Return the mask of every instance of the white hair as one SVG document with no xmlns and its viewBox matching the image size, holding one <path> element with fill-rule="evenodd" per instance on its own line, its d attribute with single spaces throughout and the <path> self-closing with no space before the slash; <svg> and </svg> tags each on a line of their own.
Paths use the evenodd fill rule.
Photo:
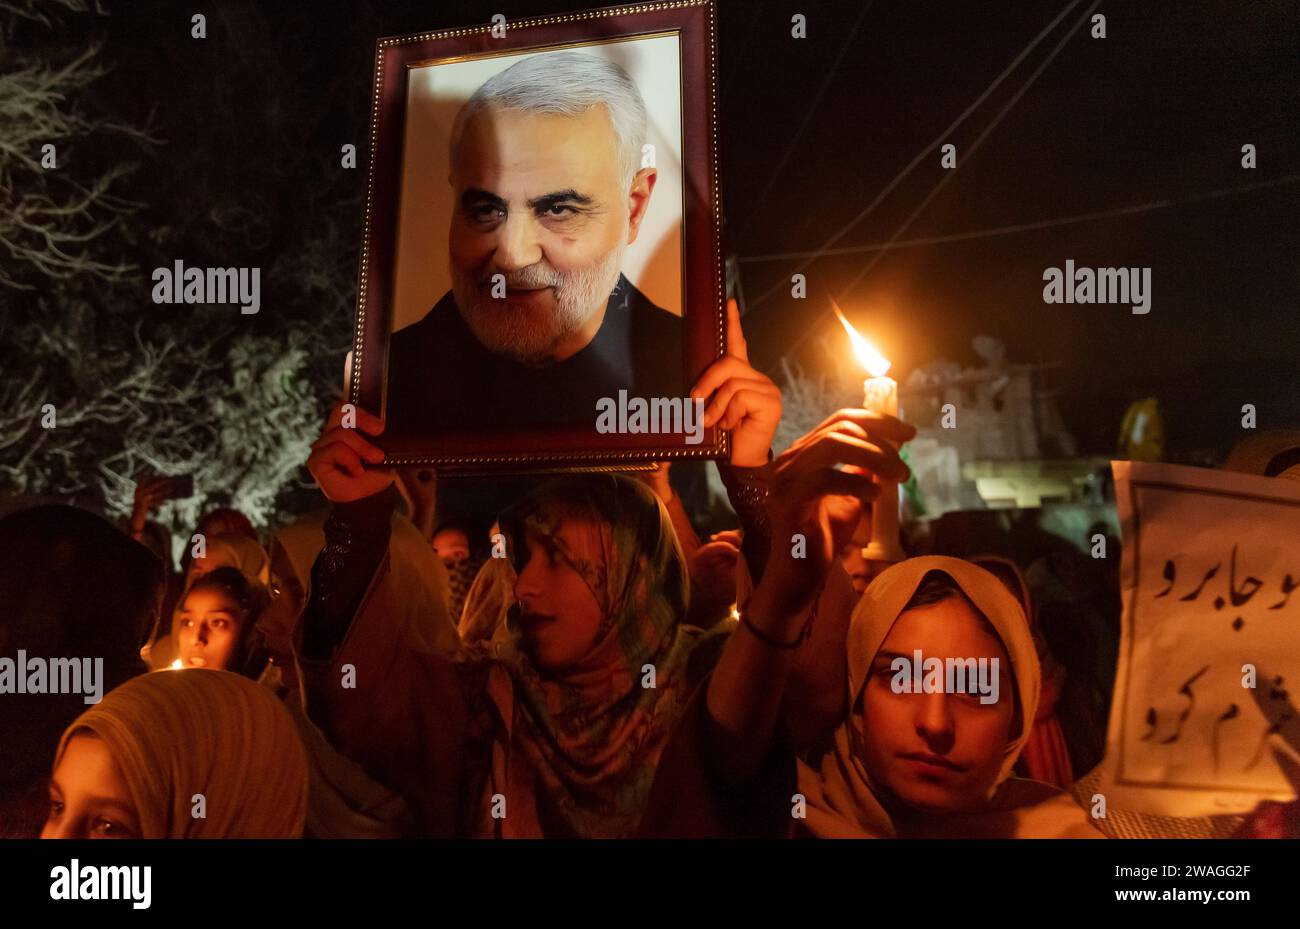
<svg viewBox="0 0 1300 929">
<path fill-rule="evenodd" d="M 544 364 L 560 341 L 578 332 L 592 317 L 595 311 L 605 306 L 618 280 L 626 243 L 621 239 L 610 251 L 587 266 L 560 272 L 545 260 L 504 275 L 507 288 L 532 289 L 543 287 L 554 287 L 554 312 L 548 316 L 512 306 L 510 300 L 488 297 L 488 274 L 463 270 L 452 263 L 453 290 L 457 309 L 479 342 L 491 351 L 528 364 Z"/>
<path fill-rule="evenodd" d="M 529 57 L 496 74 L 483 83 L 463 106 L 455 120 L 451 136 L 451 147 L 453 155 L 467 121 L 490 107 L 541 115 L 581 116 L 594 106 L 604 104 L 617 140 L 616 150 L 621 176 L 629 183 L 638 169 L 647 132 L 647 117 L 644 102 L 635 84 L 620 65 L 603 57 L 579 52 L 560 52 Z"/>
</svg>

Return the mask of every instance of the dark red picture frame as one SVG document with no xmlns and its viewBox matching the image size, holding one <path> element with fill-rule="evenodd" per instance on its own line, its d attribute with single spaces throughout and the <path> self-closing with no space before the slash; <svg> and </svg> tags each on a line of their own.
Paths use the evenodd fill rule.
<svg viewBox="0 0 1300 929">
<path fill-rule="evenodd" d="M 674 2 L 645 3 L 510 21 L 501 37 L 493 36 L 493 24 L 379 39 L 376 46 L 367 190 L 354 341 L 349 370 L 349 400 L 380 415 L 386 406 L 388 344 L 393 304 L 408 73 L 412 64 L 624 38 L 673 32 L 679 35 L 682 73 L 683 287 L 685 302 L 684 370 L 693 379 L 725 352 L 725 279 L 722 254 L 717 139 L 717 71 L 716 16 L 713 0 L 681 0 Z M 593 425 L 521 428 L 429 435 L 382 435 L 378 442 L 392 465 L 431 465 L 450 472 L 571 468 L 626 469 L 670 459 L 723 457 L 728 451 L 728 435 L 716 426 L 705 430 L 700 444 L 687 445 L 682 436 L 659 434 L 600 434 L 596 429 Z"/>
</svg>

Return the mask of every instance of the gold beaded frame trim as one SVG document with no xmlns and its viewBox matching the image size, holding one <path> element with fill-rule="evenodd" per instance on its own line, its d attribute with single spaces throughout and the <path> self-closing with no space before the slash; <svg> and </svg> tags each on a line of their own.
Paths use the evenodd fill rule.
<svg viewBox="0 0 1300 929">
<path fill-rule="evenodd" d="M 675 33 L 680 37 L 683 138 L 683 307 L 690 313 L 709 313 L 712 325 L 708 337 L 712 359 L 725 355 L 725 279 L 722 256 L 717 109 L 717 37 L 715 0 L 669 0 L 508 21 L 509 44 L 503 48 L 421 55 L 418 46 L 466 38 L 482 41 L 495 27 L 489 24 L 382 38 L 376 42 L 366 191 L 353 347 L 348 374 L 348 401 L 382 412 L 386 402 L 388 320 L 393 288 L 387 283 L 395 272 L 396 232 L 391 234 L 392 248 L 375 249 L 377 222 L 395 222 L 397 210 L 391 202 L 376 203 L 377 174 L 381 169 L 381 130 L 388 128 L 388 145 L 401 144 L 405 112 L 396 130 L 381 125 L 381 117 L 395 108 L 391 96 L 405 91 L 405 78 L 385 88 L 391 66 L 410 68 L 526 52 L 625 41 Z M 417 446 L 432 444 L 419 437 L 379 437 L 386 465 L 433 466 L 453 474 L 558 470 L 640 470 L 654 461 L 725 457 L 729 451 L 729 434 L 713 426 L 701 444 L 606 449 L 589 437 L 571 451 L 526 449 L 528 439 L 521 434 L 516 451 L 434 451 Z M 687 40 L 703 53 L 702 87 L 691 86 L 693 116 L 702 115 L 708 138 L 687 141 Z M 698 210 L 708 212 L 688 222 L 690 177 L 698 165 L 708 173 L 707 197 L 698 197 Z M 708 245 L 709 303 L 704 305 L 698 280 L 699 258 L 691 255 Z M 687 304 L 692 268 L 697 278 L 695 304 Z M 394 49 L 411 49 L 409 57 L 390 60 Z M 578 26 L 566 39 L 555 27 Z M 616 33 L 600 28 L 619 19 Z M 693 226 L 697 241 L 689 242 Z"/>
</svg>

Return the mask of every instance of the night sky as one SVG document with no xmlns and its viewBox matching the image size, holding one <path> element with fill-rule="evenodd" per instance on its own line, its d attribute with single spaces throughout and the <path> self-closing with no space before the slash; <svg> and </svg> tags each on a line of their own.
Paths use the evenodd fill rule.
<svg viewBox="0 0 1300 929">
<path fill-rule="evenodd" d="M 1006 340 L 1012 361 L 1061 361 L 1053 377 L 1067 422 L 1085 452 L 1111 453 L 1123 411 L 1131 400 L 1156 395 L 1164 407 L 1170 458 L 1225 451 L 1240 435 L 1241 404 L 1257 404 L 1260 429 L 1300 427 L 1292 369 L 1300 352 L 1300 184 L 1291 183 L 1130 216 L 963 242 L 898 249 L 884 256 L 856 286 L 848 286 L 872 254 L 826 257 L 808 265 L 809 299 L 790 300 L 788 280 L 802 260 L 745 261 L 767 254 L 816 250 L 844 227 L 1066 7 L 1069 1 L 974 3 L 879 0 L 872 4 L 796 1 L 720 3 L 721 152 L 728 251 L 742 259 L 748 333 L 757 363 L 772 372 L 781 352 L 816 324 L 815 335 L 835 336 L 834 320 L 819 315 L 831 294 L 894 361 L 898 377 L 938 355 L 974 364 L 971 337 L 986 332 Z M 958 173 L 904 234 L 904 240 L 1030 222 L 1300 176 L 1300 4 L 1286 0 L 1150 0 L 1103 3 L 1108 38 L 1095 40 L 1081 27 L 975 154 L 965 151 L 1089 5 L 1084 0 L 949 138 L 958 153 Z M 256 217 L 256 250 L 290 254 L 326 207 L 345 218 L 336 258 L 354 276 L 362 215 L 347 202 L 363 189 L 370 81 L 375 37 L 567 9 L 562 3 L 373 2 L 355 3 L 108 3 L 109 17 L 78 20 L 86 35 L 58 35 L 62 46 L 99 37 L 116 70 L 92 91 L 130 120 L 152 117 L 163 143 L 146 175 L 150 209 L 193 219 L 163 244 L 141 241 L 135 259 L 146 269 L 182 256 L 197 263 L 244 264 L 239 254 L 203 263 L 213 200 L 242 197 Z M 1153 278 L 1152 312 L 1141 317 L 1120 306 L 1044 305 L 1042 271 L 1070 259 L 1087 266 L 1150 266 Z M 885 242 L 943 176 L 937 148 L 866 218 L 841 237 L 840 247 Z M 358 171 L 337 171 L 339 146 L 349 141 L 362 150 Z M 343 305 L 292 308 L 294 325 L 320 314 L 351 314 Z M 206 41 L 189 39 L 189 16 L 198 11 L 210 19 Z M 823 363 L 817 337 L 798 356 L 807 368 Z M 790 16 L 807 15 L 808 38 L 790 38 Z M 1257 146 L 1258 168 L 1242 170 L 1241 145 Z M 276 325 L 274 302 L 255 325 Z"/>
<path fill-rule="evenodd" d="M 1291 372 L 1300 344 L 1297 292 L 1300 288 L 1300 185 L 1289 185 L 1144 214 L 968 242 L 898 250 L 885 256 L 853 290 L 844 291 L 869 255 L 822 259 L 807 273 L 866 329 L 879 328 L 882 347 L 903 373 L 936 354 L 973 362 L 969 338 L 983 331 L 1005 339 L 1013 360 L 1064 362 L 1055 378 L 1067 422 L 1086 451 L 1112 452 L 1119 421 L 1130 400 L 1151 394 L 1163 402 L 1170 452 L 1226 448 L 1240 435 L 1240 405 L 1256 403 L 1262 429 L 1300 426 L 1300 409 Z M 1081 29 L 965 165 L 960 160 L 964 141 L 973 141 L 1062 34 L 1053 33 L 953 135 L 960 171 L 903 236 L 915 238 L 1008 225 L 1199 194 L 1300 172 L 1297 96 L 1300 82 L 1300 5 L 1293 3 L 1144 2 L 1102 5 L 1109 37 L 1094 41 Z M 748 127 L 743 146 L 728 145 L 726 182 L 734 248 L 741 256 L 816 248 L 848 222 L 969 104 L 1066 4 L 874 3 L 781 177 L 761 204 L 755 201 L 787 143 L 784 128 L 820 85 L 819 62 L 834 58 L 857 15 L 857 4 L 826 4 L 807 11 L 828 24 L 802 46 L 751 23 L 724 28 L 723 49 L 764 68 L 742 71 L 728 58 L 723 127 Z M 1084 266 L 1151 266 L 1153 303 L 1145 317 L 1116 306 L 1044 305 L 1042 271 L 1069 258 Z M 941 177 L 936 152 L 839 244 L 886 242 Z M 752 313 L 761 346 L 772 352 L 808 325 L 786 289 Z M 793 268 L 776 262 L 745 265 L 747 293 L 760 293 Z M 1255 143 L 1260 167 L 1242 170 L 1240 148 Z M 792 114 L 776 125 L 762 114 Z M 760 74 L 780 78 L 756 87 Z"/>
</svg>

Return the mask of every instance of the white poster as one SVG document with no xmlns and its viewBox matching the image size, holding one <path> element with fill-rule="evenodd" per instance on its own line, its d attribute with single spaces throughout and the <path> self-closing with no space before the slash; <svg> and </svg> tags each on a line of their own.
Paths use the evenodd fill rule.
<svg viewBox="0 0 1300 929">
<path fill-rule="evenodd" d="M 1300 695 L 1300 502 L 1300 482 L 1189 467 L 1135 462 L 1113 462 L 1117 504 L 1123 535 L 1123 625 L 1115 692 L 1108 732 L 1105 795 L 1113 806 L 1161 815 L 1192 816 L 1246 812 L 1263 799 L 1290 800 L 1295 795 L 1274 754 L 1277 749 L 1298 753 L 1300 724 L 1291 690 Z"/>
</svg>

